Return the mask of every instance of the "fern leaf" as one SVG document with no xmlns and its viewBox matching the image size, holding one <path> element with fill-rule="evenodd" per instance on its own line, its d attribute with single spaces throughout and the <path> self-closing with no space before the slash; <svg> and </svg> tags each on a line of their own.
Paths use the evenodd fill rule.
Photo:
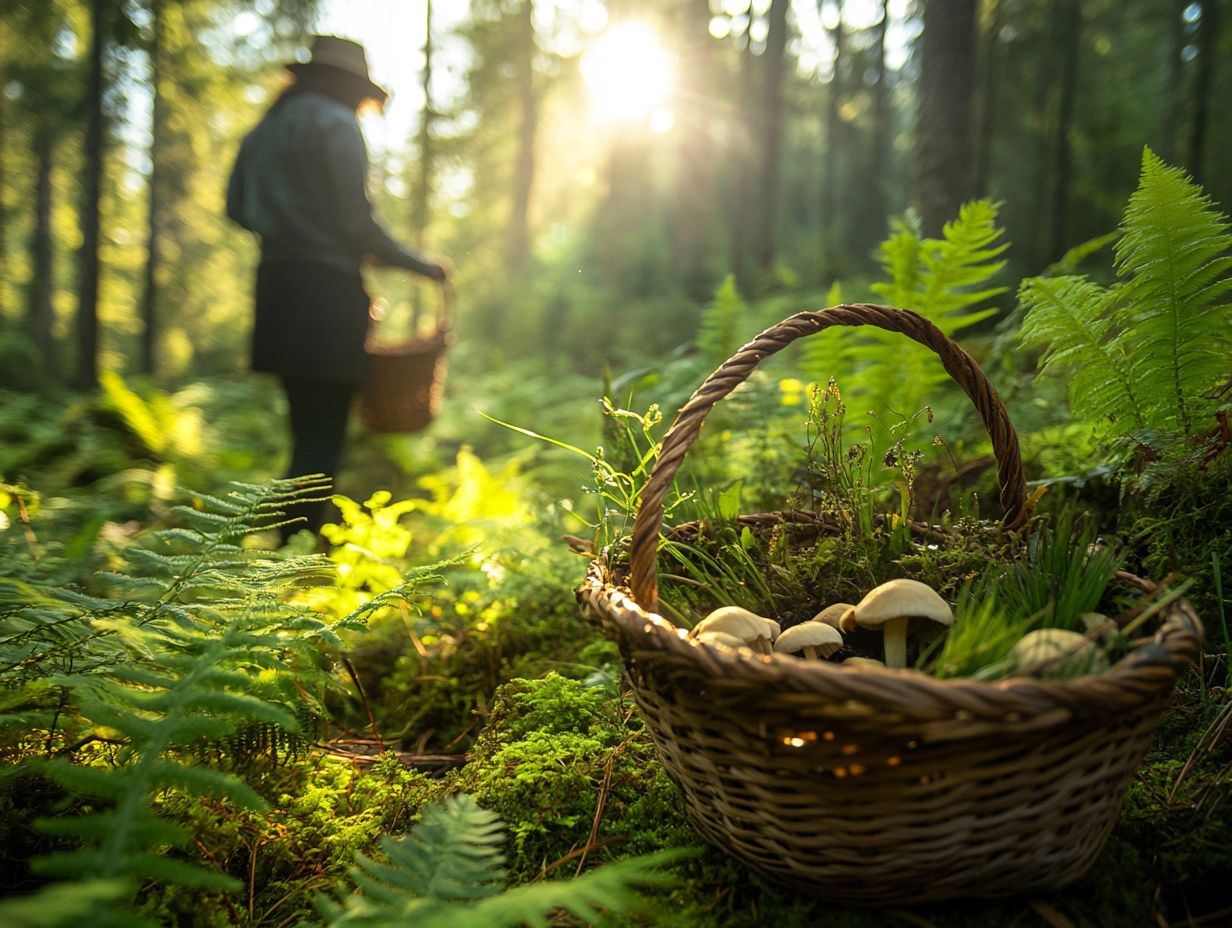
<svg viewBox="0 0 1232 928">
<path fill-rule="evenodd" d="M 1215 403 L 1202 395 L 1228 376 L 1232 305 L 1222 301 L 1232 287 L 1232 258 L 1227 254 L 1232 245 L 1229 221 L 1182 170 L 1168 166 L 1149 149 L 1145 149 L 1138 190 L 1132 195 L 1122 223 L 1122 235 L 1115 248 L 1117 273 L 1124 278 L 1134 312 L 1122 335 L 1136 378 L 1145 393 L 1155 399 L 1154 421 L 1177 427 L 1186 436 L 1193 434 L 1196 422 L 1211 412 Z"/>
<path fill-rule="evenodd" d="M 1026 310 L 1020 336 L 1023 343 L 1045 345 L 1039 368 L 1040 377 L 1064 367 L 1069 373 L 1069 395 L 1075 412 L 1089 419 L 1111 421 L 1129 417 L 1134 428 L 1145 427 L 1144 409 L 1129 361 L 1111 336 L 1112 308 L 1117 295 L 1083 278 L 1071 277 L 1035 278 L 1024 281 L 1019 293 L 1020 302 Z"/>
</svg>

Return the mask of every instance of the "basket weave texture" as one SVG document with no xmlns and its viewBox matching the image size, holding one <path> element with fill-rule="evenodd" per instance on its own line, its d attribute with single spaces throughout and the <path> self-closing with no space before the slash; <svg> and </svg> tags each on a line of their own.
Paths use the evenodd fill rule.
<svg viewBox="0 0 1232 928">
<path fill-rule="evenodd" d="M 860 304 L 798 314 L 763 333 L 717 370 L 684 406 L 667 435 L 635 521 L 628 570 L 596 558 L 578 595 L 589 618 L 618 643 L 638 706 L 666 768 L 683 793 L 688 815 L 704 838 L 776 881 L 832 901 L 862 905 L 918 904 L 958 897 L 997 896 L 1066 884 L 1082 875 L 1099 855 L 1176 678 L 1201 649 L 1202 626 L 1183 599 L 1165 608 L 1159 631 L 1104 673 L 1067 680 L 1008 679 L 999 681 L 939 680 L 914 670 L 871 670 L 697 643 L 658 614 L 655 557 L 667 489 L 710 408 L 747 377 L 757 363 L 798 338 L 834 325 L 872 325 L 904 334 L 933 349 L 974 402 L 993 440 L 1006 525 L 1013 527 L 1024 517 L 1025 485 L 1016 437 L 1000 399 L 970 356 L 922 317 L 910 311 Z M 1150 583 L 1125 577 L 1145 589 Z"/>
<path fill-rule="evenodd" d="M 370 336 L 365 346 L 368 358 L 369 376 L 360 394 L 360 411 L 366 426 L 376 433 L 412 433 L 425 429 L 435 419 L 442 398 L 446 365 L 446 352 L 451 340 L 448 317 L 449 295 L 442 287 L 433 333 L 397 344 L 384 344 Z"/>
</svg>

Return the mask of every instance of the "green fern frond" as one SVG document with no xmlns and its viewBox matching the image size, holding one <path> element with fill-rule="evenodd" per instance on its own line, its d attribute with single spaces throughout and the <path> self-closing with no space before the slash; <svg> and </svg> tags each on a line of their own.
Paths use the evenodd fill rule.
<svg viewBox="0 0 1232 928">
<path fill-rule="evenodd" d="M 1105 434 L 1147 440 L 1160 452 L 1183 453 L 1184 443 L 1170 440 L 1169 435 L 1190 439 L 1203 430 L 1218 404 L 1214 389 L 1229 376 L 1228 356 L 1232 353 L 1232 307 L 1225 298 L 1232 289 L 1232 225 L 1181 170 L 1169 167 L 1147 148 L 1138 187 L 1125 211 L 1115 249 L 1118 283 L 1106 289 L 1079 277 L 1025 280 L 1019 296 L 1027 310 L 1023 325 L 1023 343 L 1045 346 L 1039 374 L 1066 373 L 1074 412 L 1104 426 Z"/>
<path fill-rule="evenodd" d="M 1120 344 L 1110 334 L 1114 304 L 1119 295 L 1078 276 L 1052 278 L 1042 277 L 1025 280 L 1019 292 L 1019 299 L 1026 311 L 1020 337 L 1024 343 L 1044 345 L 1039 377 L 1053 367 L 1073 364 L 1070 383 L 1070 395 L 1075 412 L 1088 419 L 1110 421 L 1128 418 L 1135 429 L 1146 425 L 1143 403 L 1139 399 L 1140 386 L 1135 383 L 1131 365 Z"/>
<path fill-rule="evenodd" d="M 12 897 L 0 900 L 0 923 L 9 928 L 59 928 L 64 925 L 101 924 L 95 917 L 104 907 L 130 895 L 132 891 L 131 883 L 121 880 L 93 879 L 70 884 L 54 884 L 42 888 L 32 895 Z"/>
<path fill-rule="evenodd" d="M 1232 305 L 1224 299 L 1232 288 L 1232 236 L 1228 219 L 1181 169 L 1168 166 L 1149 149 L 1145 149 L 1138 190 L 1131 196 L 1122 225 L 1122 235 L 1115 248 L 1117 273 L 1125 279 L 1132 313 L 1126 321 L 1125 337 L 1130 343 L 1135 375 L 1145 391 L 1158 397 L 1155 423 L 1176 426 L 1184 435 L 1192 435 L 1196 422 L 1210 412 L 1214 402 L 1202 394 L 1229 374 L 1228 352 L 1232 344 Z"/>
<path fill-rule="evenodd" d="M 742 345 L 748 334 L 745 330 L 746 325 L 747 307 L 738 290 L 734 276 L 729 273 L 719 286 L 711 303 L 704 308 L 699 325 L 698 346 L 707 367 L 716 367 L 731 356 Z"/>
<path fill-rule="evenodd" d="M 460 928 L 481 925 L 492 928 L 521 925 L 544 926 L 546 913 L 558 908 L 591 923 L 601 912 L 638 907 L 642 901 L 634 886 L 661 884 L 664 878 L 652 869 L 676 857 L 671 853 L 617 862 L 565 882 L 542 882 L 501 891 L 505 877 L 504 856 L 499 849 L 504 840 L 504 827 L 496 815 L 480 808 L 471 796 L 462 793 L 426 810 L 419 824 L 404 839 L 383 838 L 381 844 L 389 863 L 380 863 L 359 854 L 351 874 L 360 892 L 337 900 L 319 897 L 316 904 L 332 927 L 392 928 L 413 922 L 419 928 Z"/>
</svg>

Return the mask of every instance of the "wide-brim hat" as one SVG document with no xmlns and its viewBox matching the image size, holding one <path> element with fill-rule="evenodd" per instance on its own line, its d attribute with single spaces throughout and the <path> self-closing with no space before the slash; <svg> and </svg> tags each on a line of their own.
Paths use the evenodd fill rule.
<svg viewBox="0 0 1232 928">
<path fill-rule="evenodd" d="M 328 71 L 335 72 L 358 81 L 368 97 L 383 105 L 388 97 L 388 92 L 371 80 L 365 50 L 361 44 L 352 40 L 332 35 L 313 35 L 310 58 L 305 62 L 292 62 L 286 65 L 287 70 L 297 75 L 314 71 Z"/>
</svg>

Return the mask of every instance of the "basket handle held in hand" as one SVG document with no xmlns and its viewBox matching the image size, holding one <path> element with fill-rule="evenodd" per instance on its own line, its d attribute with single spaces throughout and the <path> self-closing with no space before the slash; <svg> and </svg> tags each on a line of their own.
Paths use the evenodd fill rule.
<svg viewBox="0 0 1232 928">
<path fill-rule="evenodd" d="M 436 281 L 437 297 L 435 303 L 435 332 L 446 332 L 451 328 L 454 302 L 454 293 L 452 284 L 447 280 Z M 417 306 L 412 306 L 410 319 L 412 336 L 419 330 L 420 313 Z M 385 317 L 378 319 L 374 316 L 371 321 L 379 326 L 383 322 Z"/>
<path fill-rule="evenodd" d="M 997 464 L 1003 525 L 1011 529 L 1021 524 L 1026 512 L 1026 484 L 1017 436 L 1001 399 L 971 356 L 927 319 L 913 311 L 869 304 L 845 304 L 817 311 L 799 313 L 762 332 L 710 375 L 681 409 L 663 441 L 656 463 L 643 491 L 633 530 L 630 555 L 631 585 L 634 600 L 649 612 L 658 608 L 656 556 L 666 493 L 711 408 L 749 376 L 759 363 L 796 340 L 834 326 L 870 325 L 903 334 L 938 354 L 947 373 L 962 387 L 977 409 L 990 436 Z"/>
</svg>

